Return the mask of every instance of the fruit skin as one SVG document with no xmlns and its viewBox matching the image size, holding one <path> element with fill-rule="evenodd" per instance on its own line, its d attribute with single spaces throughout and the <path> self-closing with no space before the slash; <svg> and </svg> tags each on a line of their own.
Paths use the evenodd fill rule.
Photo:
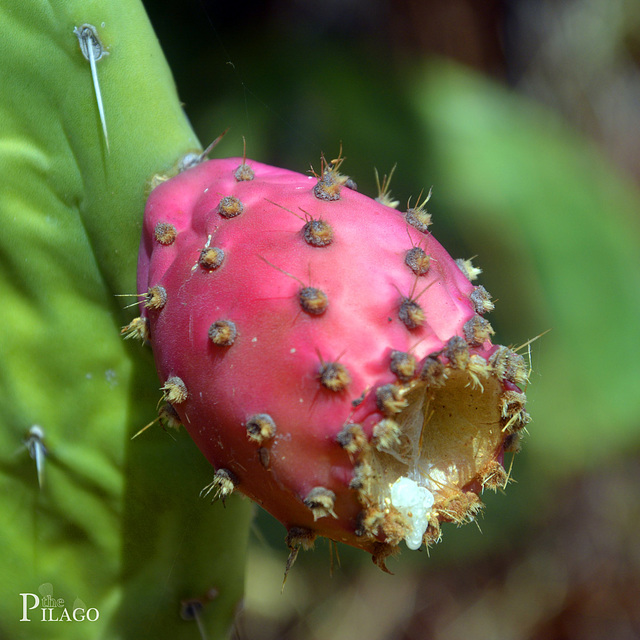
<svg viewBox="0 0 640 640">
<path fill-rule="evenodd" d="M 207 161 L 157 186 L 147 202 L 138 268 L 138 284 L 160 380 L 184 383 L 185 394 L 164 390 L 196 444 L 217 470 L 228 470 L 237 481 L 236 488 L 263 506 L 291 530 L 303 530 L 367 549 L 378 561 L 397 547 L 412 525 L 389 501 L 390 487 L 399 476 L 411 476 L 436 495 L 425 542 L 439 537 L 439 521 L 471 519 L 481 504 L 475 495 L 501 467 L 505 440 L 511 448 L 517 432 L 529 420 L 520 401 L 504 394 L 521 392 L 507 377 L 518 355 L 490 344 L 491 327 L 477 312 L 490 308 L 487 291 L 478 289 L 429 232 L 411 227 L 412 213 L 403 214 L 345 186 L 348 182 L 330 162 L 320 176 L 307 176 L 240 158 Z M 232 344 L 216 344 L 210 337 L 212 325 L 232 321 L 235 332 Z M 419 246 L 429 257 L 429 268 L 417 273 L 406 256 Z M 157 225 L 173 225 L 177 233 L 170 245 L 157 241 Z M 213 249 L 225 255 L 214 270 L 203 264 L 201 256 Z M 386 441 L 374 436 L 375 427 L 383 422 L 392 428 Z M 309 289 L 322 293 L 311 310 L 304 303 Z M 323 227 L 323 242 L 310 241 L 309 229 Z M 251 167 L 253 177 L 237 179 L 239 166 Z M 223 215 L 230 198 L 235 203 L 236 216 Z M 158 286 L 167 292 L 161 307 L 156 302 Z"/>
</svg>

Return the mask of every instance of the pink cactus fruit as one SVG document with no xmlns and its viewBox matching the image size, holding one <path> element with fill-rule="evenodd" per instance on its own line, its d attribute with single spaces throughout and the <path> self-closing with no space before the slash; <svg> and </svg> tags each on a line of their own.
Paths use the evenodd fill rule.
<svg viewBox="0 0 640 640">
<path fill-rule="evenodd" d="M 164 416 L 181 422 L 217 471 L 207 490 L 223 498 L 236 489 L 257 502 L 286 526 L 292 562 L 298 550 L 322 536 L 367 550 L 380 567 L 403 540 L 411 550 L 440 539 L 440 523 L 471 521 L 481 507 L 480 492 L 505 486 L 504 452 L 517 450 L 520 433 L 530 418 L 524 409 L 527 372 L 522 356 L 490 342 L 493 330 L 483 315 L 494 307 L 485 288 L 471 284 L 478 272 L 469 261 L 454 261 L 430 233 L 426 200 L 403 214 L 394 209 L 385 185 L 376 201 L 357 192 L 351 180 L 338 172 L 339 161 L 323 163 L 321 175 L 309 176 L 237 158 L 206 161 L 155 187 L 146 206 L 137 285 L 144 298 L 141 316 L 123 331 L 150 341 L 169 410 Z"/>
</svg>

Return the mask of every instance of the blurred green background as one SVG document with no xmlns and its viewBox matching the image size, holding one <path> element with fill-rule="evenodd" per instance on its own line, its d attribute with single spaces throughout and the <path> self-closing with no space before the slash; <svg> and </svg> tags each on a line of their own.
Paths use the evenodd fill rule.
<svg viewBox="0 0 640 640">
<path fill-rule="evenodd" d="M 504 495 L 486 496 L 487 510 L 478 527 L 446 528 L 443 541 L 428 554 L 406 552 L 388 564 L 396 577 L 381 574 L 365 555 L 340 547 L 341 566 L 331 562 L 328 543 L 300 556 L 282 596 L 279 589 L 286 556 L 281 525 L 259 513 L 250 549 L 246 604 L 234 630 L 237 638 L 327 639 L 532 638 L 640 638 L 639 452 L 640 436 L 640 109 L 640 3 L 629 0 L 515 0 L 510 2 L 459 0 L 279 0 L 232 3 L 209 0 L 147 0 L 146 6 L 171 65 L 187 112 L 203 143 L 230 129 L 213 156 L 241 155 L 244 136 L 249 157 L 303 172 L 318 164 L 321 151 L 334 158 L 342 142 L 347 170 L 363 192 L 375 194 L 374 167 L 386 174 L 397 163 L 391 191 L 402 204 L 433 186 L 433 232 L 454 257 L 472 257 L 483 270 L 480 281 L 498 301 L 491 319 L 500 343 L 518 346 L 550 329 L 525 352 L 533 368 L 528 394 L 533 424 L 513 467 L 514 482 Z"/>
</svg>

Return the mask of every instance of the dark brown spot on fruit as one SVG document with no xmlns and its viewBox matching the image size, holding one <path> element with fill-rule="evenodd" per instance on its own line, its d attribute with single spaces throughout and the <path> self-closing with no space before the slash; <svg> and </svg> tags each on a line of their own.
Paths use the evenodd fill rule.
<svg viewBox="0 0 640 640">
<path fill-rule="evenodd" d="M 468 366 L 469 360 L 469 351 L 467 342 L 461 336 L 453 336 L 447 343 L 444 352 L 445 357 L 448 359 L 452 367 L 460 369 L 464 369 Z"/>
<path fill-rule="evenodd" d="M 406 211 L 405 216 L 406 222 L 419 231 L 426 233 L 432 221 L 431 216 L 426 210 L 426 206 L 431 196 L 431 190 L 424 200 L 420 203 L 419 198 L 416 207 L 410 208 Z"/>
<path fill-rule="evenodd" d="M 456 259 L 456 263 L 462 272 L 469 281 L 474 281 L 483 271 L 479 268 L 475 267 L 470 259 Z"/>
<path fill-rule="evenodd" d="M 304 504 L 312 511 L 314 517 L 314 521 L 320 518 L 330 516 L 337 518 L 337 516 L 334 511 L 335 501 L 335 493 L 332 491 L 323 487 L 315 487 L 309 492 L 304 500 Z"/>
<path fill-rule="evenodd" d="M 163 429 L 171 428 L 178 431 L 182 424 L 178 414 L 173 405 L 167 402 L 160 409 L 158 413 L 159 421 Z"/>
<path fill-rule="evenodd" d="M 372 432 L 373 442 L 377 449 L 380 451 L 398 450 L 401 444 L 400 437 L 401 429 L 399 424 L 394 420 L 386 418 L 382 420 L 375 425 Z"/>
<path fill-rule="evenodd" d="M 237 336 L 237 331 L 235 323 L 229 320 L 219 320 L 211 324 L 208 332 L 208 336 L 213 343 L 219 346 L 231 346 L 234 342 Z"/>
<path fill-rule="evenodd" d="M 226 498 L 232 493 L 239 482 L 234 473 L 227 469 L 218 469 L 215 473 L 212 482 L 201 490 L 200 497 L 206 497 L 209 493 L 214 492 L 212 503 L 219 499 L 224 503 Z"/>
<path fill-rule="evenodd" d="M 427 232 L 428 228 L 431 223 L 431 215 L 425 211 L 415 210 L 417 209 L 411 209 L 406 212 L 406 219 L 409 224 L 418 230 L 422 232 Z"/>
<path fill-rule="evenodd" d="M 255 174 L 253 170 L 250 166 L 244 163 L 239 165 L 235 171 L 234 176 L 237 181 L 250 181 L 255 178 Z"/>
<path fill-rule="evenodd" d="M 436 357 L 430 356 L 425 358 L 420 375 L 421 380 L 425 381 L 429 387 L 441 386 L 444 385 L 446 380 L 445 367 Z"/>
<path fill-rule="evenodd" d="M 351 383 L 351 377 L 345 366 L 339 363 L 335 362 L 333 363 L 326 363 L 321 366 L 319 373 L 321 384 L 326 388 L 332 391 L 337 392 L 344 390 Z"/>
<path fill-rule="evenodd" d="M 501 413 L 503 418 L 513 423 L 515 429 L 524 426 L 528 421 L 528 415 L 524 410 L 526 402 L 526 394 L 515 391 L 507 390 L 501 396 L 500 401 Z"/>
<path fill-rule="evenodd" d="M 215 270 L 221 265 L 224 259 L 224 252 L 222 249 L 214 247 L 206 247 L 202 249 L 199 260 L 200 266 L 207 270 Z"/>
<path fill-rule="evenodd" d="M 354 455 L 360 452 L 367 444 L 367 438 L 360 424 L 353 423 L 347 423 L 337 435 L 336 440 L 341 447 L 350 455 Z"/>
<path fill-rule="evenodd" d="M 169 223 L 158 223 L 156 226 L 154 231 L 157 242 L 163 245 L 169 245 L 173 243 L 176 237 L 177 233 L 176 229 L 174 225 Z"/>
<path fill-rule="evenodd" d="M 288 529 L 288 533 L 285 540 L 286 544 L 290 549 L 302 547 L 307 550 L 313 547 L 316 536 L 315 532 L 305 527 L 292 526 Z"/>
<path fill-rule="evenodd" d="M 223 217 L 227 219 L 235 217 L 239 215 L 243 212 L 244 207 L 241 201 L 234 196 L 227 196 L 221 199 L 216 210 Z"/>
<path fill-rule="evenodd" d="M 503 466 L 499 462 L 494 460 L 489 463 L 481 475 L 481 482 L 483 489 L 489 489 L 495 491 L 505 488 L 509 480 L 508 476 Z"/>
<path fill-rule="evenodd" d="M 159 285 L 149 288 L 145 297 L 145 308 L 156 310 L 163 308 L 167 301 L 167 293 L 165 288 Z"/>
<path fill-rule="evenodd" d="M 335 201 L 340 199 L 340 192 L 342 187 L 346 181 L 345 177 L 338 174 L 335 175 L 329 171 L 321 177 L 313 188 L 314 195 L 319 199 L 327 201 Z"/>
<path fill-rule="evenodd" d="M 486 341 L 490 339 L 494 332 L 489 321 L 479 315 L 476 315 L 465 323 L 463 328 L 467 342 L 473 346 L 477 346 L 481 345 Z"/>
<path fill-rule="evenodd" d="M 163 392 L 163 399 L 168 402 L 174 404 L 180 404 L 187 400 L 188 394 L 186 386 L 182 379 L 177 376 L 170 376 L 161 389 Z"/>
<path fill-rule="evenodd" d="M 265 440 L 271 439 L 275 436 L 276 430 L 276 425 L 270 415 L 266 414 L 257 414 L 248 419 L 246 425 L 247 435 L 251 441 L 261 444 Z"/>
<path fill-rule="evenodd" d="M 370 490 L 371 488 L 371 484 L 372 470 L 370 465 L 366 462 L 362 462 L 354 465 L 353 474 L 348 486 L 351 489 L 358 491 L 364 491 L 365 487 Z"/>
<path fill-rule="evenodd" d="M 390 369 L 400 380 L 405 382 L 414 377 L 416 368 L 416 360 L 414 356 L 408 353 L 399 351 L 393 351 L 391 354 L 391 358 Z"/>
<path fill-rule="evenodd" d="M 344 159 L 340 154 L 337 159 L 327 162 L 322 156 L 321 167 L 321 173 L 318 177 L 318 180 L 312 191 L 316 197 L 322 200 L 329 201 L 340 200 L 340 192 L 342 188 L 349 180 L 348 176 L 340 174 L 338 170 Z"/>
<path fill-rule="evenodd" d="M 285 541 L 290 551 L 285 568 L 283 583 L 283 590 L 289 572 L 296 560 L 299 552 L 300 546 L 306 550 L 312 548 L 317 535 L 312 530 L 302 527 L 294 526 L 289 528 Z"/>
<path fill-rule="evenodd" d="M 469 297 L 474 306 L 476 313 L 481 314 L 493 311 L 494 305 L 491 300 L 491 296 L 487 290 L 481 285 L 478 285 L 472 292 Z"/>
<path fill-rule="evenodd" d="M 520 452 L 521 448 L 521 437 L 520 433 L 509 433 L 505 438 L 503 444 L 503 448 L 504 452 L 516 453 Z"/>
<path fill-rule="evenodd" d="M 400 307 L 398 315 L 400 319 L 408 329 L 414 329 L 423 325 L 425 320 L 425 315 L 423 309 L 416 301 L 409 299 L 404 299 Z"/>
<path fill-rule="evenodd" d="M 504 346 L 500 346 L 490 358 L 489 363 L 493 368 L 494 373 L 500 378 L 508 380 L 518 385 L 526 384 L 528 380 L 529 372 L 524 359 L 521 355 Z"/>
<path fill-rule="evenodd" d="M 387 384 L 377 388 L 376 393 L 376 399 L 378 408 L 386 414 L 397 414 L 407 407 L 408 403 L 401 389 L 395 385 L 391 384 Z"/>
<path fill-rule="evenodd" d="M 333 237 L 333 230 L 329 223 L 321 219 L 311 219 L 306 222 L 302 229 L 303 236 L 306 242 L 311 245 L 317 247 L 323 247 L 331 244 Z"/>
<path fill-rule="evenodd" d="M 270 450 L 265 447 L 260 447 L 257 452 L 258 458 L 262 466 L 266 469 L 270 469 Z"/>
<path fill-rule="evenodd" d="M 407 252 L 405 258 L 405 262 L 416 275 L 423 275 L 428 272 L 430 265 L 430 257 L 421 247 L 414 247 Z"/>
<path fill-rule="evenodd" d="M 320 315 L 324 313 L 327 308 L 329 303 L 327 295 L 322 290 L 312 287 L 305 287 L 299 290 L 299 303 L 304 311 L 311 315 Z"/>
</svg>

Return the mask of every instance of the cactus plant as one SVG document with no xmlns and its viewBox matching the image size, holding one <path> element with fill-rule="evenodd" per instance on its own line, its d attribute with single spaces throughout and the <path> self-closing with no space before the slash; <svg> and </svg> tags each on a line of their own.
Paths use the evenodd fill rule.
<svg viewBox="0 0 640 640">
<path fill-rule="evenodd" d="M 13 551 L 2 599 L 8 608 L 2 619 L 14 619 L 17 590 L 39 591 L 47 575 L 57 595 L 75 594 L 100 607 L 101 621 L 115 635 L 135 635 L 161 629 L 175 637 L 194 629 L 179 618 L 180 600 L 184 598 L 183 617 L 204 615 L 218 602 L 217 623 L 224 627 L 240 591 L 241 558 L 249 507 L 230 500 L 224 513 L 194 503 L 209 470 L 181 432 L 175 444 L 163 431 L 147 433 L 145 441 L 126 441 L 153 414 L 161 385 L 188 428 L 178 375 L 164 368 L 180 362 L 181 353 L 156 356 L 162 379 L 157 383 L 148 352 L 129 342 L 120 345 L 115 334 L 130 318 L 115 293 L 133 292 L 134 266 L 144 195 L 153 174 L 170 172 L 177 159 L 201 148 L 182 115 L 166 68 L 160 63 L 155 75 L 137 73 L 151 58 L 162 59 L 143 15 L 130 8 L 125 25 L 122 6 L 71 2 L 62 10 L 15 6 L 3 16 L 2 60 L 10 62 L 3 73 L 3 219 L 10 224 L 3 243 L 3 359 L 2 386 L 9 400 L 3 420 L 3 480 L 10 512 L 19 514 L 17 528 L 3 531 L 3 545 Z M 440 520 L 462 520 L 474 514 L 478 489 L 502 485 L 500 449 L 516 447 L 516 438 L 508 435 L 494 447 L 462 490 L 468 503 L 447 502 L 440 489 L 410 483 L 399 460 L 400 476 L 392 483 L 375 465 L 402 455 L 394 441 L 394 403 L 430 379 L 429 366 L 444 367 L 449 382 L 455 378 L 456 336 L 468 343 L 490 328 L 474 314 L 490 311 L 490 298 L 460 277 L 448 256 L 432 251 L 427 215 L 422 202 L 404 215 L 362 204 L 391 221 L 393 243 L 404 233 L 403 289 L 375 299 L 392 307 L 393 326 L 421 338 L 427 330 L 417 315 L 436 289 L 426 289 L 437 265 L 451 275 L 471 317 L 465 322 L 447 321 L 449 338 L 428 350 L 429 341 L 390 346 L 377 364 L 384 373 L 357 407 L 356 376 L 365 367 L 349 366 L 350 348 L 326 357 L 322 347 L 304 355 L 315 362 L 313 381 L 350 416 L 319 428 L 349 482 L 300 485 L 301 474 L 268 451 L 276 445 L 283 451 L 287 434 L 312 448 L 294 446 L 315 474 L 319 466 L 311 453 L 318 442 L 299 429 L 297 423 L 277 420 L 268 406 L 223 422 L 226 439 L 259 468 L 249 484 L 228 458 L 192 430 L 202 448 L 218 470 L 210 489 L 223 496 L 235 487 L 260 500 L 288 526 L 292 556 L 317 533 L 364 547 L 379 561 L 403 539 L 412 547 L 424 541 L 419 529 L 427 519 L 427 542 L 436 539 Z M 264 172 L 251 182 L 206 178 L 236 197 L 245 207 L 238 216 L 220 217 L 220 227 L 244 222 L 254 210 L 258 179 L 265 178 L 270 220 L 300 228 L 298 237 L 315 257 L 336 248 L 344 231 L 330 213 L 333 203 L 359 201 L 348 180 L 322 170 L 315 180 L 239 159 L 202 164 L 154 191 L 151 201 L 161 206 L 165 194 L 195 173 L 245 165 Z M 509 351 L 484 340 L 470 348 L 471 369 L 465 369 L 472 392 L 505 405 L 507 430 L 526 421 L 514 382 L 525 383 L 524 363 Z M 266 279 L 294 292 L 285 296 L 299 314 L 294 324 L 328 320 L 335 313 L 335 282 L 323 288 L 313 263 L 279 261 L 270 242 L 252 267 Z M 240 320 L 205 322 L 207 348 L 234 353 L 247 334 Z M 105 106 L 100 110 L 89 60 L 77 40 L 84 24 L 92 25 L 105 51 L 94 59 Z M 231 254 L 211 255 L 207 234 L 196 253 L 198 269 L 213 277 L 225 273 Z M 208 582 L 195 578 L 188 565 L 207 563 L 207 557 L 230 590 L 214 602 Z M 160 265 L 161 252 L 172 252 L 171 228 L 145 230 L 150 263 Z M 269 490 L 264 498 L 250 487 L 268 467 L 287 478 L 286 500 Z M 594 399 L 608 384 L 621 395 L 634 378 L 619 373 L 595 384 L 588 406 L 605 405 Z M 288 176 L 293 187 L 307 185 L 315 192 L 300 200 L 275 188 L 276 176 Z M 153 339 L 162 312 L 146 297 Z M 372 494 L 358 486 L 371 481 L 368 465 L 385 491 Z M 610 243 L 630 254 L 632 234 Z M 394 507 L 382 516 L 376 512 L 381 494 Z M 154 585 L 156 575 L 170 576 L 161 597 Z M 167 617 L 142 615 L 167 603 Z M 87 633 L 82 626 L 63 630 L 66 638 Z M 191 553 L 172 572 L 173 558 L 189 549 Z M 316 194 L 336 189 L 341 198 L 318 199 Z M 549 281 L 563 271 L 546 261 Z M 272 344 L 276 357 L 289 343 L 289 338 Z M 576 403 L 558 402 L 553 410 L 572 411 Z M 155 106 L 141 117 L 139 106 L 147 99 Z M 632 413 L 622 402 L 614 402 L 611 411 Z M 145 297 L 156 284 L 149 280 L 139 290 Z M 224 389 L 215 389 L 216 400 L 229 401 Z M 565 324 L 576 321 L 566 304 Z M 200 527 L 175 526 L 184 518 Z M 567 455 L 561 446 L 553 446 L 554 456 Z M 10 636 L 9 623 L 2 622 L 2 635 Z M 219 565 L 231 548 L 233 561 Z M 319 337 L 324 346 L 331 336 L 328 331 Z M 467 190 L 477 198 L 481 184 Z M 52 637 L 51 626 L 36 632 Z M 189 403 L 193 385 L 184 383 Z M 233 212 L 233 199 L 220 206 Z M 533 239 L 549 243 L 547 232 Z M 128 325 L 136 335 L 144 325 Z M 358 290 L 348 275 L 349 291 Z M 231 435 L 227 426 L 243 427 Z M 31 555 L 41 556 L 31 569 Z M 168 459 L 176 473 L 169 477 Z M 472 276 L 468 264 L 458 266 Z M 25 509 L 24 496 L 34 501 Z M 491 196 L 502 192 L 493 184 Z"/>
</svg>

